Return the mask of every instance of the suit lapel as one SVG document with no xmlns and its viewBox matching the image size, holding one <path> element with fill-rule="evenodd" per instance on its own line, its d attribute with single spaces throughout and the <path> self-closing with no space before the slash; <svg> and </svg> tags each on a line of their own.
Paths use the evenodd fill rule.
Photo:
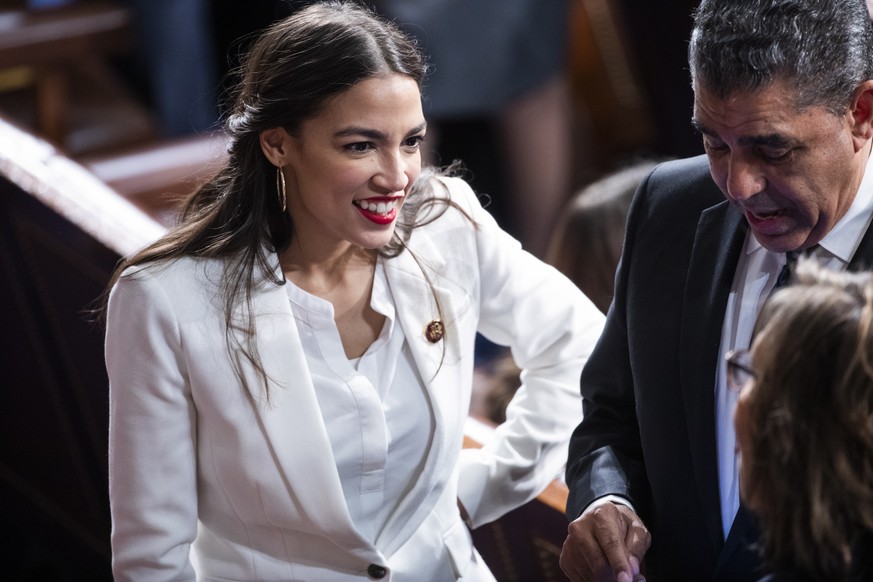
<svg viewBox="0 0 873 582">
<path fill-rule="evenodd" d="M 873 266 L 873 229 L 868 225 L 867 230 L 862 238 L 861 242 L 850 262 L 848 268 L 853 271 L 869 269 Z"/>
<path fill-rule="evenodd" d="M 741 214 L 725 201 L 703 212 L 699 221 L 691 258 L 684 296 L 679 354 L 682 359 L 680 370 L 682 393 L 688 427 L 688 436 L 694 472 L 708 531 L 714 547 L 720 547 L 723 540 L 719 495 L 715 439 L 715 403 L 714 394 L 715 370 L 725 309 L 746 230 Z"/>
</svg>

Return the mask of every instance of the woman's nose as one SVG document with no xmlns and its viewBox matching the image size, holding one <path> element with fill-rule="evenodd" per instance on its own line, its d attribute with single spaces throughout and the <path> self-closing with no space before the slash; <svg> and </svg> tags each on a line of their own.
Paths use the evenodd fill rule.
<svg viewBox="0 0 873 582">
<path fill-rule="evenodd" d="M 402 153 L 396 153 L 392 154 L 386 154 L 381 157 L 380 166 L 377 173 L 374 177 L 374 181 L 379 187 L 391 192 L 397 192 L 405 190 L 409 183 L 409 170 L 414 161 L 410 159 Z"/>
</svg>

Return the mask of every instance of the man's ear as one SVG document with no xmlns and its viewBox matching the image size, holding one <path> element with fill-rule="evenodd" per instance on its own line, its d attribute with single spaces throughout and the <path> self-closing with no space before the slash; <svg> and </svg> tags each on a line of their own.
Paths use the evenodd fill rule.
<svg viewBox="0 0 873 582">
<path fill-rule="evenodd" d="M 259 141 L 263 152 L 266 158 L 276 167 L 282 167 L 286 165 L 292 138 L 284 128 L 280 127 L 276 127 L 262 131 L 259 136 Z"/>
<path fill-rule="evenodd" d="M 852 125 L 851 129 L 856 152 L 861 150 L 873 137 L 873 80 L 869 80 L 862 83 L 857 87 L 849 110 L 850 120 Z"/>
</svg>

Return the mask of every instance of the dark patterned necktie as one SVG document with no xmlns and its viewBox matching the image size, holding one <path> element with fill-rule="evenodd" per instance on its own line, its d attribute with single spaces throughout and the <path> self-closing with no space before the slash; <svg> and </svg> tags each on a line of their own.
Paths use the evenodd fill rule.
<svg viewBox="0 0 873 582">
<path fill-rule="evenodd" d="M 795 264 L 796 264 L 799 253 L 798 251 L 790 251 L 786 253 L 786 262 L 778 274 L 775 285 L 773 289 L 774 291 L 784 286 L 788 283 Z"/>
</svg>

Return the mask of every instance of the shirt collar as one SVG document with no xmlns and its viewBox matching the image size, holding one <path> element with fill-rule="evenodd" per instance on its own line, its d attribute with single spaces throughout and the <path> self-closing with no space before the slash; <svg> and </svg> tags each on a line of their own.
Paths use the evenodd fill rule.
<svg viewBox="0 0 873 582">
<path fill-rule="evenodd" d="M 850 261 L 868 227 L 873 211 L 873 155 L 868 160 L 859 190 L 848 211 L 829 233 L 822 240 L 819 245 L 846 263 Z"/>
<path fill-rule="evenodd" d="M 848 211 L 818 244 L 821 247 L 844 263 L 848 264 L 861 241 L 873 216 L 873 156 L 869 156 L 863 177 L 858 191 Z M 749 254 L 763 248 L 759 241 L 753 236 L 748 236 L 747 240 L 746 251 Z"/>
</svg>

